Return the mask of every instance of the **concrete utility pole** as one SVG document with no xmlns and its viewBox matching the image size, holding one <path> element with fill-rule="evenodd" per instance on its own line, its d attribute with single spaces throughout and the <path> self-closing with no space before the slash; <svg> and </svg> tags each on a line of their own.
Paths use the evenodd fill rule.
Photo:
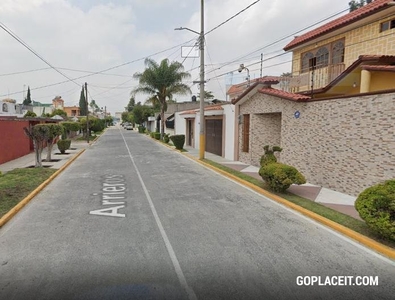
<svg viewBox="0 0 395 300">
<path fill-rule="evenodd" d="M 187 30 L 195 33 L 199 35 L 200 62 L 200 81 L 193 81 L 193 83 L 200 83 L 200 122 L 199 157 L 200 160 L 204 159 L 205 155 L 205 130 L 204 107 L 204 86 L 205 82 L 204 59 L 204 0 L 201 0 L 201 29 L 200 33 L 191 29 L 183 27 L 175 28 L 175 30 Z"/>
<path fill-rule="evenodd" d="M 85 89 L 86 97 L 85 95 L 86 101 L 86 122 L 87 138 L 87 143 L 89 143 L 89 137 L 90 139 L 89 132 L 89 112 L 88 95 L 87 84 L 85 81 Z"/>
<path fill-rule="evenodd" d="M 200 160 L 204 159 L 205 153 L 205 131 L 204 108 L 204 86 L 205 82 L 204 59 L 204 0 L 201 0 L 201 21 L 200 44 L 200 141 L 199 158 Z"/>
</svg>

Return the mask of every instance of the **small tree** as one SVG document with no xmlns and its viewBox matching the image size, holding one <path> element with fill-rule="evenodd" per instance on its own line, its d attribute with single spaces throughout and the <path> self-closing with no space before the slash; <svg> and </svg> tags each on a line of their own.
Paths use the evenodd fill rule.
<svg viewBox="0 0 395 300">
<path fill-rule="evenodd" d="M 50 131 L 49 127 L 44 125 L 45 124 L 38 124 L 34 126 L 29 128 L 23 127 L 25 128 L 23 128 L 26 134 L 33 142 L 35 154 L 35 167 L 42 167 L 42 152 L 44 148 L 45 144 L 48 139 L 50 135 Z"/>
<path fill-rule="evenodd" d="M 53 147 L 54 144 L 57 138 L 62 134 L 64 129 L 62 126 L 62 125 L 55 123 L 49 123 L 45 124 L 42 124 L 42 126 L 45 126 L 49 128 L 49 132 L 47 138 L 47 156 L 46 160 L 47 162 L 51 161 L 51 155 Z"/>
<path fill-rule="evenodd" d="M 27 95 L 23 102 L 23 105 L 31 105 L 32 103 L 30 89 L 30 88 L 28 85 Z"/>
<path fill-rule="evenodd" d="M 57 115 L 62 117 L 67 118 L 67 114 L 64 110 L 60 109 L 58 109 L 54 110 L 51 114 L 51 118 L 52 117 Z"/>
<path fill-rule="evenodd" d="M 36 113 L 35 113 L 31 111 L 27 111 L 25 115 L 24 114 L 24 118 L 32 118 L 37 117 Z"/>
<path fill-rule="evenodd" d="M 87 105 L 84 90 L 84 86 L 82 86 L 82 90 L 81 90 L 79 103 L 80 113 L 81 116 L 86 116 L 87 114 Z"/>
<path fill-rule="evenodd" d="M 66 122 L 61 122 L 61 124 L 64 128 L 64 133 L 63 131 L 62 139 L 67 139 L 70 132 L 75 131 L 75 132 L 79 131 L 81 127 L 80 124 L 81 123 L 76 122 L 64 121 Z"/>
<path fill-rule="evenodd" d="M 364 6 L 365 4 L 365 0 L 358 0 L 360 1 L 355 0 L 351 0 L 348 4 L 349 4 L 349 12 L 351 12 L 360 8 Z M 366 3 L 370 3 L 372 1 L 369 1 Z"/>
</svg>

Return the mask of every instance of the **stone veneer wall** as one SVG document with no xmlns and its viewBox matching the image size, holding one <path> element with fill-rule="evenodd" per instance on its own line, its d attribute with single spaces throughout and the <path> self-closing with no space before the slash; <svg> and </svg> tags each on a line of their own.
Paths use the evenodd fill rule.
<svg viewBox="0 0 395 300">
<path fill-rule="evenodd" d="M 278 116 L 272 126 L 266 129 L 261 127 L 270 119 L 256 114 L 266 114 L 281 113 L 281 144 L 283 148 L 280 161 L 297 167 L 306 177 L 308 182 L 351 195 L 357 195 L 367 187 L 387 179 L 395 178 L 395 94 L 387 94 L 326 100 L 304 103 L 300 103 L 258 93 L 240 106 L 240 114 L 253 114 L 250 123 L 250 132 L 254 135 L 250 137 L 250 153 L 243 153 L 239 147 L 239 160 L 249 164 L 258 165 L 256 158 L 260 156 L 264 145 L 271 143 L 278 134 L 276 130 Z M 239 125 L 239 145 L 241 145 L 242 125 Z M 295 119 L 294 114 L 297 109 L 300 113 L 300 117 Z M 266 131 L 267 135 L 261 134 Z"/>
</svg>

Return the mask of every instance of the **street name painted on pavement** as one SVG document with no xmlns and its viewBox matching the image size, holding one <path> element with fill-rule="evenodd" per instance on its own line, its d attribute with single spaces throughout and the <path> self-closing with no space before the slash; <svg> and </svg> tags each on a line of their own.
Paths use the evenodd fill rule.
<svg viewBox="0 0 395 300">
<path fill-rule="evenodd" d="M 104 208 L 90 211 L 89 214 L 94 215 L 114 217 L 125 217 L 126 215 L 119 212 L 119 210 L 125 208 L 125 201 L 120 201 L 126 198 L 126 189 L 125 180 L 123 175 L 106 175 L 103 180 L 102 193 L 94 193 L 95 196 L 101 194 L 102 198 L 102 205 L 107 207 Z"/>
</svg>

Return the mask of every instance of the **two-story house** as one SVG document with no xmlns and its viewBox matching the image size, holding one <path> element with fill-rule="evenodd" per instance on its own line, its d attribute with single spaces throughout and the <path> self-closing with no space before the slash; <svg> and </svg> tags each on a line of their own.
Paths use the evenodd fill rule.
<svg viewBox="0 0 395 300">
<path fill-rule="evenodd" d="M 293 53 L 292 74 L 289 91 L 274 89 L 269 85 L 257 81 L 231 102 L 235 105 L 235 138 L 237 145 L 235 152 L 235 160 L 258 166 L 265 145 L 278 145 L 284 149 L 278 157 L 281 162 L 297 167 L 306 177 L 308 182 L 355 196 L 367 187 L 388 179 L 395 178 L 395 132 L 394 128 L 395 96 L 395 0 L 376 0 L 360 8 L 325 24 L 293 39 L 284 49 Z"/>
<path fill-rule="evenodd" d="M 306 33 L 294 38 L 284 49 L 293 53 L 292 66 L 292 79 L 290 83 L 290 91 L 296 93 L 302 93 L 318 98 L 342 95 L 372 92 L 393 88 L 395 80 L 395 44 L 394 40 L 395 20 L 395 0 L 376 0 L 375 1 Z"/>
</svg>

